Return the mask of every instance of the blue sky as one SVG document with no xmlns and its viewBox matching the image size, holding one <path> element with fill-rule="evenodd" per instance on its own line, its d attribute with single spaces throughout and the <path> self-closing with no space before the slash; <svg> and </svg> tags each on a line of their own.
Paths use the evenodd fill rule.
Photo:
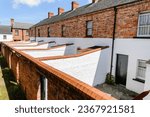
<svg viewBox="0 0 150 117">
<path fill-rule="evenodd" d="M 45 18 L 47 18 L 47 13 L 50 11 L 55 13 L 56 15 L 58 7 L 61 7 L 65 9 L 65 11 L 70 10 L 71 8 L 71 2 L 74 0 L 0 0 L 0 25 L 10 25 L 10 18 L 14 18 L 16 22 L 21 22 L 36 23 Z M 81 6 L 86 4 L 90 2 L 92 0 L 75 0 L 73 1 L 77 1 L 80 5 Z"/>
</svg>

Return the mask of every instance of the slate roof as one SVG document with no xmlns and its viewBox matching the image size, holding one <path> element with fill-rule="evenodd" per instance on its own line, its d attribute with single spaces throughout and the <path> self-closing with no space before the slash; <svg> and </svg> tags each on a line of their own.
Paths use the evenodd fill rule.
<svg viewBox="0 0 150 117">
<path fill-rule="evenodd" d="M 108 8 L 110 8 L 116 6 L 125 4 L 135 2 L 140 0 L 99 0 L 99 1 L 95 3 L 91 3 L 80 7 L 74 10 L 72 10 L 65 12 L 60 15 L 53 16 L 52 18 L 47 18 L 34 25 L 33 27 L 38 26 L 39 26 L 52 23 L 60 21 L 66 19 L 77 16 L 86 14 L 101 10 Z"/>
<path fill-rule="evenodd" d="M 11 26 L 0 25 L 0 34 L 12 34 L 11 31 Z"/>
<path fill-rule="evenodd" d="M 33 24 L 27 23 L 14 22 L 13 28 L 22 29 L 28 29 L 33 26 Z"/>
</svg>

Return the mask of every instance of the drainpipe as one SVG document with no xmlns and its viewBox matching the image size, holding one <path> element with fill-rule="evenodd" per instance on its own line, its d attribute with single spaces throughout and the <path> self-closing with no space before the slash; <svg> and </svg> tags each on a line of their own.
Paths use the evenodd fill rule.
<svg viewBox="0 0 150 117">
<path fill-rule="evenodd" d="M 115 37 L 116 27 L 117 13 L 117 9 L 118 8 L 114 7 L 114 21 L 113 32 L 112 45 L 111 58 L 110 72 L 110 77 L 111 79 L 113 65 L 113 59 L 114 51 Z"/>
<path fill-rule="evenodd" d="M 36 26 L 35 28 L 35 42 L 36 40 Z"/>
<path fill-rule="evenodd" d="M 23 28 L 22 31 L 22 42 L 24 39 Z"/>
</svg>

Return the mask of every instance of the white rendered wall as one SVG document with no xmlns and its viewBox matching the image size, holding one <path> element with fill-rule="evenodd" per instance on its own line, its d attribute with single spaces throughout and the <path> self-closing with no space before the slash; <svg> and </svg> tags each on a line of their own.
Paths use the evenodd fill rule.
<svg viewBox="0 0 150 117">
<path fill-rule="evenodd" d="M 147 60 L 149 60 L 150 58 L 150 40 L 146 39 L 145 40 L 143 39 L 116 39 L 115 42 L 114 59 L 113 69 L 113 73 L 115 76 L 116 62 L 116 56 L 117 54 L 121 54 L 128 55 L 128 66 L 127 77 L 127 81 L 126 88 L 127 88 L 138 93 L 140 93 L 144 91 L 144 85 L 146 84 L 136 81 L 132 80 L 136 78 L 137 62 L 138 59 Z"/>
<path fill-rule="evenodd" d="M 13 41 L 12 35 L 10 34 L 0 34 L 0 42 L 5 41 Z M 7 35 L 7 39 L 3 39 L 3 35 Z"/>
<path fill-rule="evenodd" d="M 150 90 L 150 64 L 147 64 L 146 75 L 145 83 L 144 90 L 145 91 L 146 91 Z M 150 100 L 150 94 L 143 99 L 147 100 Z"/>
<path fill-rule="evenodd" d="M 99 51 L 86 55 L 79 57 L 63 59 L 54 60 L 42 61 L 45 63 L 57 69 L 74 77 L 81 81 L 82 81 L 92 86 L 96 86 L 95 85 L 104 83 L 105 81 L 106 74 L 107 74 L 109 70 L 107 66 L 108 66 L 109 62 L 108 61 L 108 50 L 110 49 L 104 49 L 106 50 Z"/>
<path fill-rule="evenodd" d="M 64 47 L 55 48 L 57 49 L 45 50 L 31 50 L 33 51 L 29 50 L 21 51 L 35 58 L 42 57 L 55 56 L 61 56 L 59 55 L 63 56 L 65 54 L 66 46 L 62 46 Z"/>
</svg>

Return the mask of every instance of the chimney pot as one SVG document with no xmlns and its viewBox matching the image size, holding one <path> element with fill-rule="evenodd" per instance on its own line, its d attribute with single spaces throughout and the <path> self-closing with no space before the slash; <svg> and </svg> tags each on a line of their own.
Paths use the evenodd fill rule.
<svg viewBox="0 0 150 117">
<path fill-rule="evenodd" d="M 79 7 L 79 5 L 76 1 L 72 1 L 72 10 L 73 10 Z"/>
<path fill-rule="evenodd" d="M 92 3 L 94 3 L 98 2 L 98 0 L 92 0 Z"/>
<path fill-rule="evenodd" d="M 12 18 L 11 17 L 10 22 L 11 26 L 15 25 L 14 24 L 14 19 Z"/>
<path fill-rule="evenodd" d="M 50 18 L 54 16 L 54 13 L 50 12 L 48 12 L 48 18 Z"/>
<path fill-rule="evenodd" d="M 60 14 L 64 13 L 64 9 L 62 8 L 58 8 L 58 15 L 62 15 Z"/>
</svg>

